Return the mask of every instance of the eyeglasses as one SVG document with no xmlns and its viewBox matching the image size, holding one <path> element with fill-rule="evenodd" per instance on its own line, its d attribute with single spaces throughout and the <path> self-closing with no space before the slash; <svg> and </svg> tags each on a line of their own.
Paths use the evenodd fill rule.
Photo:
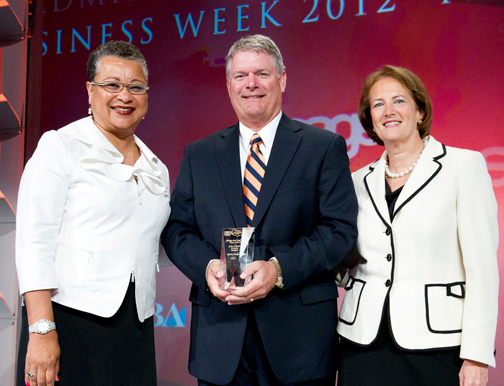
<svg viewBox="0 0 504 386">
<path fill-rule="evenodd" d="M 134 95 L 138 95 L 145 94 L 149 89 L 149 87 L 142 84 L 132 83 L 133 84 L 128 84 L 117 82 L 113 82 L 109 81 L 109 82 L 100 83 L 94 82 L 89 82 L 93 85 L 100 86 L 105 90 L 112 93 L 120 93 L 125 86 L 129 93 Z"/>
</svg>

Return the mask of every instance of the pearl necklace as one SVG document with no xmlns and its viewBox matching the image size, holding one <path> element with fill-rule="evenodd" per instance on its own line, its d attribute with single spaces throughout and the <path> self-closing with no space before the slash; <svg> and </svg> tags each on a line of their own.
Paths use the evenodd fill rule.
<svg viewBox="0 0 504 386">
<path fill-rule="evenodd" d="M 390 178 L 400 178 L 405 176 L 412 172 L 415 167 L 417 164 L 422 154 L 426 144 L 428 140 L 427 137 L 423 139 L 423 148 L 414 164 L 402 172 L 400 173 L 391 173 L 389 169 L 388 162 L 385 165 L 385 174 Z"/>
</svg>

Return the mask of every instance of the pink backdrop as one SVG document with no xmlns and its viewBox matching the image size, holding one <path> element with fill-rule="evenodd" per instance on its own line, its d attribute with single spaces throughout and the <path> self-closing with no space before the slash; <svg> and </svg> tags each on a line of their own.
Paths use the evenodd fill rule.
<svg viewBox="0 0 504 386">
<path fill-rule="evenodd" d="M 284 112 L 291 117 L 301 119 L 341 134 L 347 138 L 353 171 L 379 157 L 384 148 L 375 146 L 364 136 L 357 118 L 357 110 L 361 87 L 366 75 L 384 64 L 403 65 L 418 74 L 425 83 L 434 104 L 434 121 L 431 132 L 437 139 L 448 145 L 481 151 L 486 156 L 499 206 L 504 208 L 504 146 L 502 102 L 504 50 L 504 6 L 489 5 L 498 1 L 398 0 L 216 0 L 182 1 L 150 0 L 44 0 L 41 114 L 41 131 L 56 129 L 87 114 L 87 102 L 85 66 L 90 50 L 110 39 L 131 41 L 142 50 L 149 64 L 149 113 L 136 132 L 170 169 L 172 188 L 186 144 L 237 122 L 226 92 L 224 59 L 231 44 L 245 34 L 261 33 L 272 37 L 281 49 L 287 69 L 288 81 L 284 101 Z M 187 374 L 190 309 L 188 298 L 190 283 L 173 267 L 166 267 L 158 275 L 156 336 L 159 385 L 196 385 L 195 379 Z M 491 370 L 489 385 L 497 386 L 504 375 L 499 355 L 504 351 L 503 318 L 500 314 L 496 345 L 498 368 Z M 503 247 L 498 250 L 500 263 L 504 260 Z M 502 209 L 498 220 L 504 230 Z"/>
</svg>

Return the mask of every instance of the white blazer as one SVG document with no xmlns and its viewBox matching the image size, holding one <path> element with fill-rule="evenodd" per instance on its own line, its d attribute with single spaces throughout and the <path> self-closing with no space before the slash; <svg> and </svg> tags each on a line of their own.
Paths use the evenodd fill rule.
<svg viewBox="0 0 504 386">
<path fill-rule="evenodd" d="M 461 346 L 460 357 L 495 366 L 494 349 L 498 310 L 498 270 L 496 257 L 498 241 L 497 206 L 490 179 L 483 156 L 479 152 L 447 147 L 430 137 L 417 166 L 405 185 L 396 202 L 392 221 L 385 198 L 385 174 L 386 152 L 375 162 L 352 174 L 359 203 L 358 226 L 359 232 L 357 248 L 368 263 L 360 265 L 348 282 L 339 320 L 338 331 L 341 336 L 360 345 L 370 345 L 377 337 L 386 295 L 390 297 L 390 318 L 392 336 L 399 347 L 408 350 L 423 350 Z"/>
<path fill-rule="evenodd" d="M 72 123 L 57 131 L 49 131 L 43 135 L 33 156 L 27 164 L 21 180 L 17 210 L 16 261 L 21 295 L 32 290 L 53 289 L 52 300 L 63 305 L 103 317 L 115 315 L 123 300 L 132 274 L 136 284 L 136 303 L 140 322 L 154 314 L 155 276 L 158 259 L 160 235 L 169 217 L 169 180 L 168 171 L 164 164 L 135 136 L 141 155 L 134 166 L 124 165 L 121 153 L 112 145 L 95 125 L 90 116 Z M 137 184 L 133 176 L 137 176 Z"/>
</svg>

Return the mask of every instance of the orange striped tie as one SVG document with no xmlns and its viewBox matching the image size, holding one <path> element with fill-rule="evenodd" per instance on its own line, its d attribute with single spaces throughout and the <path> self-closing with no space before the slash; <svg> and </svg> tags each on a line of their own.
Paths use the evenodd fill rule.
<svg viewBox="0 0 504 386">
<path fill-rule="evenodd" d="M 247 160 L 244 176 L 244 184 L 243 188 L 245 209 L 247 221 L 247 226 L 251 227 L 254 216 L 255 209 L 257 204 L 258 198 L 265 172 L 266 166 L 265 160 L 259 146 L 262 142 L 262 140 L 256 132 L 250 140 L 251 148 Z"/>
</svg>

